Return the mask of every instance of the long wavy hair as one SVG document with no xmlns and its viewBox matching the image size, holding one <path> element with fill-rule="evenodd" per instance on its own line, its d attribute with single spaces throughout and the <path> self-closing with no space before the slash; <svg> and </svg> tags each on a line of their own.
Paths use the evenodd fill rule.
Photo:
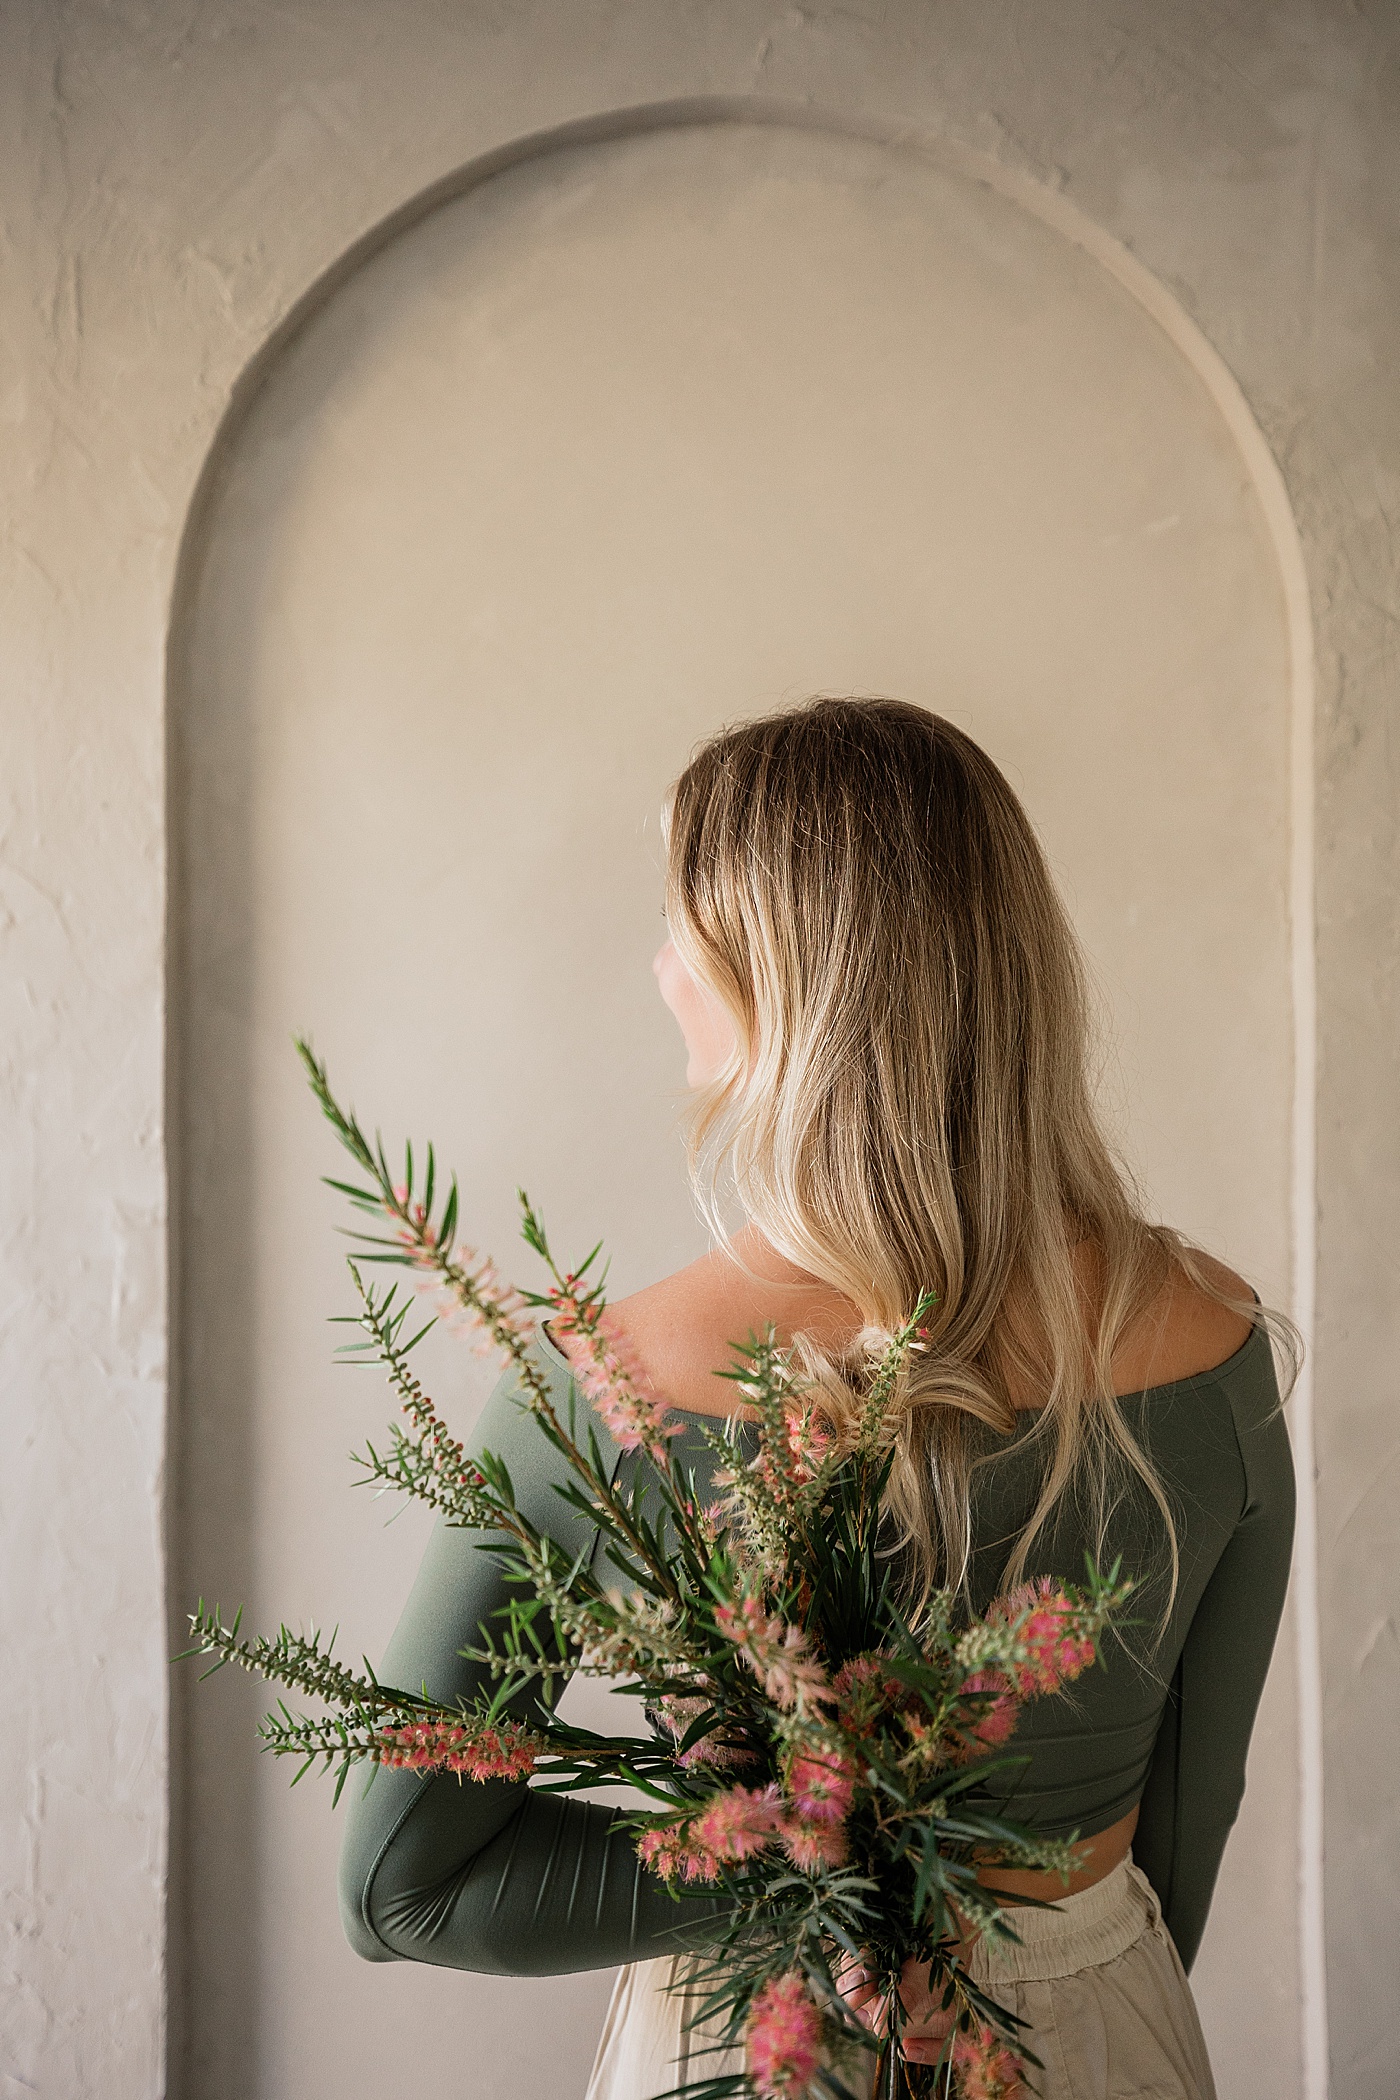
<svg viewBox="0 0 1400 2100">
<path fill-rule="evenodd" d="M 1146 1219 L 1130 1178 L 1102 1135 L 1089 1084 L 1089 1005 L 1082 954 L 1031 823 L 1000 770 L 967 734 L 923 708 L 886 698 L 823 698 L 725 730 L 698 749 L 666 800 L 667 917 L 678 954 L 733 1016 L 735 1049 L 690 1107 L 685 1137 L 693 1184 L 714 1233 L 728 1245 L 721 1182 L 778 1251 L 855 1303 L 865 1326 L 844 1355 L 799 1332 L 792 1342 L 839 1432 L 853 1425 L 875 1349 L 910 1316 L 922 1290 L 936 1291 L 927 1347 L 908 1359 L 887 1502 L 917 1600 L 968 1577 L 972 1473 L 990 1441 L 1025 1425 L 1010 1395 L 1034 1392 L 1041 1403 L 1030 1432 L 1043 1453 L 1039 1498 L 1003 1574 L 1020 1581 L 1033 1545 L 1067 1494 L 1085 1498 L 1099 1542 L 1125 1472 L 1138 1476 L 1158 1508 L 1170 1574 L 1165 1620 L 1177 1583 L 1176 1529 L 1165 1491 L 1115 1397 L 1111 1360 L 1125 1329 L 1158 1295 L 1173 1269 L 1253 1321 L 1288 1327 L 1253 1301 L 1224 1297 L 1180 1234 Z"/>
</svg>

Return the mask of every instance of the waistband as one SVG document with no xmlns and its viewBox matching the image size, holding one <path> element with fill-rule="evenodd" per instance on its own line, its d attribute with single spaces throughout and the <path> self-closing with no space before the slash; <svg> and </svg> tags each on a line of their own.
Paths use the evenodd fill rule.
<svg viewBox="0 0 1400 2100">
<path fill-rule="evenodd" d="M 998 1982 L 1041 1981 L 1065 1977 L 1118 1958 L 1161 1919 L 1160 1906 L 1151 1885 L 1129 1856 L 1093 1887 L 1059 1899 L 1047 1910 L 1013 1904 L 1004 1913 L 1018 1940 L 978 1941 L 968 1955 L 968 1967 L 974 1981 L 994 1988 Z"/>
</svg>

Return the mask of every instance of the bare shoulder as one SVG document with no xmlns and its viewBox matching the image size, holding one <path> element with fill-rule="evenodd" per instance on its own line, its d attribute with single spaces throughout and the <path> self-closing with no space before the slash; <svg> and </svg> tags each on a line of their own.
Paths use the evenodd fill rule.
<svg viewBox="0 0 1400 2100">
<path fill-rule="evenodd" d="M 799 1327 L 818 1335 L 826 1346 L 842 1346 L 861 1324 L 855 1308 L 828 1287 L 802 1275 L 761 1242 L 741 1235 L 737 1244 L 746 1267 L 717 1250 L 616 1303 L 610 1309 L 635 1358 L 654 1386 L 682 1409 L 717 1415 L 748 1414 L 730 1380 L 720 1375 L 737 1367 L 734 1346 L 772 1326 L 784 1345 Z"/>
<path fill-rule="evenodd" d="M 716 1375 L 734 1365 L 728 1342 L 745 1336 L 728 1334 L 707 1260 L 701 1260 L 613 1303 L 608 1310 L 627 1345 L 630 1358 L 654 1387 L 683 1409 L 719 1416 L 736 1412 L 737 1395 L 732 1384 Z"/>
<path fill-rule="evenodd" d="M 635 1369 L 683 1410 L 715 1415 L 747 1414 L 731 1381 L 718 1375 L 735 1367 L 734 1345 L 772 1324 L 783 1344 L 800 1328 L 817 1335 L 828 1348 L 841 1349 L 860 1325 L 855 1308 L 838 1294 L 787 1266 L 767 1248 L 750 1246 L 742 1251 L 760 1273 L 753 1273 L 716 1251 L 612 1304 L 610 1311 Z M 1213 1290 L 1204 1290 L 1175 1267 L 1159 1295 L 1127 1329 L 1113 1357 L 1116 1390 L 1130 1393 L 1200 1375 L 1229 1360 L 1251 1335 L 1252 1322 L 1212 1294 L 1248 1303 L 1251 1287 L 1224 1263 L 1198 1252 L 1195 1259 Z"/>
<path fill-rule="evenodd" d="M 1247 1316 L 1230 1308 L 1174 1267 L 1158 1298 L 1129 1327 L 1114 1355 L 1115 1385 L 1120 1392 L 1132 1392 L 1201 1375 L 1222 1365 L 1248 1341 L 1254 1324 Z M 1247 1304 L 1252 1294 L 1248 1283 L 1221 1261 L 1198 1251 L 1195 1260 L 1214 1290 Z"/>
</svg>

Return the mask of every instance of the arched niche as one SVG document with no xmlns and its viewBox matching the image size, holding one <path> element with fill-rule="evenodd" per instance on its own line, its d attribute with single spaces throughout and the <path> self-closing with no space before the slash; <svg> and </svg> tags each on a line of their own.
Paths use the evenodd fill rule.
<svg viewBox="0 0 1400 2100">
<path fill-rule="evenodd" d="M 1299 586 L 1271 463 L 1227 374 L 1164 292 L 1055 199 L 918 143 L 775 123 L 639 118 L 466 175 L 336 273 L 255 372 L 211 464 L 183 565 L 171 670 L 181 1411 L 176 1592 L 246 1602 L 250 1622 L 341 1619 L 350 1652 L 383 1647 L 423 1538 L 414 1512 L 385 1532 L 340 1458 L 385 1419 L 382 1389 L 332 1374 L 327 1314 L 345 1309 L 329 1142 L 300 1085 L 289 1037 L 312 1028 L 338 1083 L 390 1134 L 432 1135 L 463 1176 L 467 1233 L 511 1260 L 520 1181 L 571 1255 L 605 1233 L 623 1291 L 700 1251 L 673 1133 L 681 1066 L 648 969 L 661 929 L 657 802 L 693 741 L 726 719 L 816 690 L 891 691 L 951 714 L 1005 766 L 1040 827 L 1096 966 L 1117 1047 L 1104 1076 L 1111 1111 L 1157 1209 L 1287 1297 L 1294 1106 L 1289 745 L 1299 718 Z M 443 2090 L 581 2093 L 606 1979 L 526 1984 L 354 1961 L 334 1911 L 335 1818 L 254 1752 L 258 1689 L 226 1677 L 183 1702 L 180 1809 L 185 2090 L 202 2098 L 391 2091 L 404 2061 Z M 1292 1673 L 1283 1646 L 1197 1984 L 1221 2075 L 1260 2060 L 1295 1998 Z M 438 1375 L 465 1425 L 484 1388 L 477 1367 L 442 1356 Z"/>
</svg>

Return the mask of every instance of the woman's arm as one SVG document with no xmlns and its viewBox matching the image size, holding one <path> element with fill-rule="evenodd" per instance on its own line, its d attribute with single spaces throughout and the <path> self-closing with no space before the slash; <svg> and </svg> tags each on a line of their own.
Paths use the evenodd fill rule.
<svg viewBox="0 0 1400 2100">
<path fill-rule="evenodd" d="M 1248 1746 L 1284 1603 L 1290 1567 L 1295 1491 L 1291 1449 L 1271 1376 L 1236 1400 L 1234 1426 L 1245 1477 L 1245 1500 L 1237 1525 L 1210 1578 L 1188 1629 L 1156 1742 L 1133 1844 L 1134 1858 L 1157 1891 L 1167 1926 L 1188 1970 L 1199 1947 L 1224 1848 L 1243 1794 Z"/>
<path fill-rule="evenodd" d="M 368 1960 L 413 1959 L 438 1965 L 497 1973 L 550 1975 L 678 1951 L 687 1926 L 715 1914 L 713 1899 L 674 1899 L 638 1859 L 619 1810 L 531 1791 L 526 1783 L 484 1782 L 379 1768 L 368 1788 L 354 1786 L 341 1854 L 340 1895 L 343 1924 L 353 1947 Z M 472 1698 L 488 1674 L 460 1657 L 510 1593 L 493 1556 L 480 1548 L 487 1535 L 438 1524 L 380 1671 L 381 1681 L 450 1701 Z M 505 1459 L 521 1510 L 572 1553 L 598 1545 L 598 1533 L 554 1491 L 566 1476 L 565 1463 L 517 1403 L 518 1381 L 507 1372 L 484 1408 L 472 1445 Z M 570 1379 L 544 1350 L 536 1358 L 551 1380 L 561 1417 L 570 1403 Z M 622 1455 L 600 1422 L 598 1435 L 612 1471 Z"/>
</svg>

